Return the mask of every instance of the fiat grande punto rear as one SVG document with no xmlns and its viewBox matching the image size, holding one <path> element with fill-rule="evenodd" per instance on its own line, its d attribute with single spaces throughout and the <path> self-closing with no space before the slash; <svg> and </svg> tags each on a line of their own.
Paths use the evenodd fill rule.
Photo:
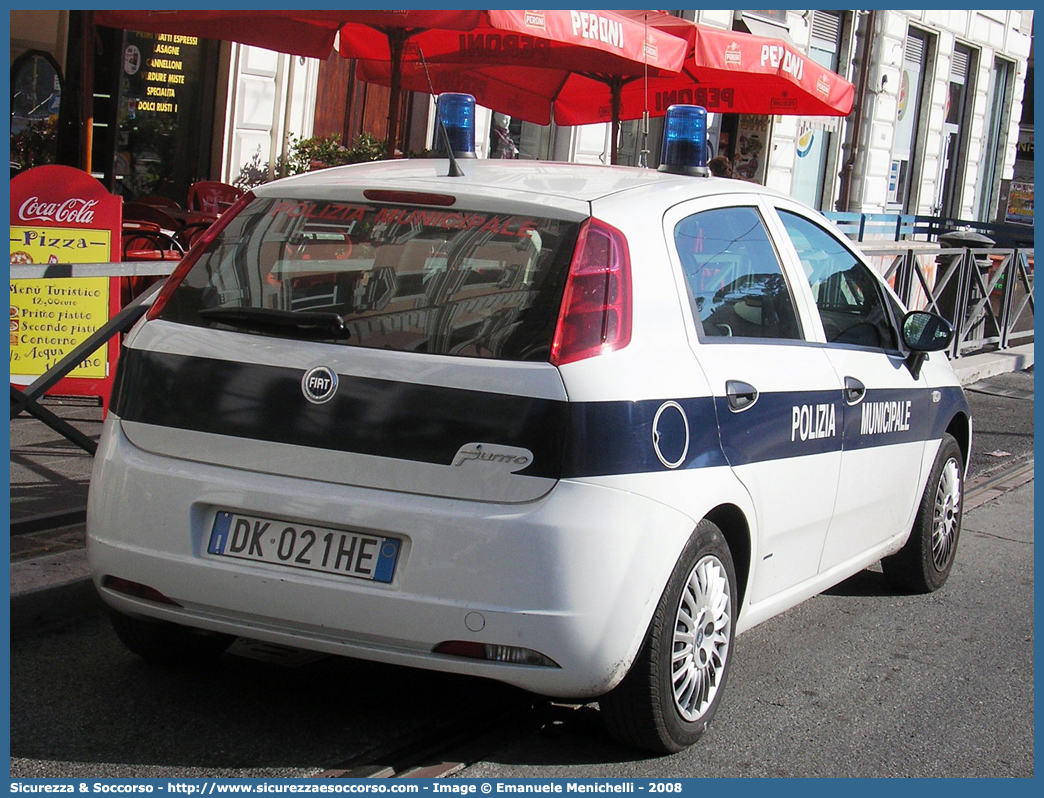
<svg viewBox="0 0 1044 798">
<path fill-rule="evenodd" d="M 963 476 L 972 438 L 967 405 L 943 353 L 949 327 L 929 313 L 909 313 L 850 245 L 813 211 L 753 184 L 662 171 L 471 159 L 452 177 L 444 159 L 348 166 L 266 184 L 240 200 L 189 253 L 125 343 L 92 479 L 88 513 L 88 551 L 94 580 L 127 647 L 153 661 L 217 656 L 238 636 L 324 652 L 502 680 L 547 697 L 597 701 L 613 735 L 650 751 L 676 751 L 700 738 L 721 699 L 737 634 L 884 558 L 886 571 L 917 591 L 938 589 L 950 570 L 959 533 Z"/>
</svg>

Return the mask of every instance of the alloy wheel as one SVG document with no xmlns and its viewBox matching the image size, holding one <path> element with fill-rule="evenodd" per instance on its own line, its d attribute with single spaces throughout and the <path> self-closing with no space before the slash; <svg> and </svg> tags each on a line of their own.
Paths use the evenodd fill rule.
<svg viewBox="0 0 1044 798">
<path fill-rule="evenodd" d="M 946 568 L 952 558 L 958 532 L 962 495 L 961 474 L 959 464 L 952 458 L 946 462 L 941 472 L 935 500 L 932 539 L 932 551 L 933 561 L 937 569 L 942 570 Z"/>
<path fill-rule="evenodd" d="M 689 722 L 699 720 L 711 705 L 723 680 L 732 633 L 732 609 L 728 578 L 723 564 L 715 556 L 707 555 L 700 560 L 691 572 L 684 588 L 676 615 L 672 659 L 672 679 L 675 704 L 682 717 Z"/>
</svg>

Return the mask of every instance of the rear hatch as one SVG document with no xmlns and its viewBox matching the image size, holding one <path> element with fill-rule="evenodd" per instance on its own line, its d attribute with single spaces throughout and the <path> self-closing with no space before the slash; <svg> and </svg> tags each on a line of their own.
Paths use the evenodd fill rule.
<svg viewBox="0 0 1044 798">
<path fill-rule="evenodd" d="M 350 200 L 308 197 L 299 183 L 289 196 L 254 196 L 209 244 L 192 251 L 122 355 L 113 406 L 130 441 L 146 451 L 186 460 L 342 484 L 484 501 L 521 502 L 546 494 L 560 475 L 568 431 L 567 397 L 557 368 L 550 361 L 563 297 L 584 216 L 578 201 L 556 209 L 545 197 L 531 203 L 488 191 L 474 199 L 382 189 L 353 189 Z"/>
</svg>

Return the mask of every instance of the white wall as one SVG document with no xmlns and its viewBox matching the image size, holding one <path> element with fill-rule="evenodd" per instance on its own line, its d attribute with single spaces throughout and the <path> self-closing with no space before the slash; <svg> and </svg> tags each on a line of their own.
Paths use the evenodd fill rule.
<svg viewBox="0 0 1044 798">
<path fill-rule="evenodd" d="M 69 18 L 69 11 L 47 10 L 10 10 L 10 45 L 9 56 L 11 62 L 25 51 L 32 49 L 42 50 L 52 55 L 61 68 L 64 78 L 68 74 L 69 66 L 66 62 Z"/>
<path fill-rule="evenodd" d="M 928 11 L 879 11 L 871 55 L 870 94 L 862 151 L 858 154 L 852 211 L 885 212 L 893 127 L 895 123 L 902 51 L 909 25 L 913 25 L 935 36 L 935 59 L 929 58 L 927 68 L 929 76 L 923 108 L 928 120 L 922 143 L 922 158 L 919 164 L 916 213 L 932 214 L 938 198 L 943 149 L 943 127 L 952 55 L 958 42 L 978 52 L 978 69 L 971 74 L 972 110 L 966 122 L 969 137 L 960 204 L 962 218 L 974 218 L 980 193 L 990 189 L 978 181 L 980 163 L 988 157 L 985 124 L 988 115 L 993 68 L 996 56 L 1015 63 L 1012 103 L 1009 108 L 1007 139 L 998 179 L 1010 179 L 1013 171 L 1027 58 L 1029 54 L 1032 12 L 1001 10 L 936 10 Z"/>
<path fill-rule="evenodd" d="M 234 182 L 244 164 L 248 164 L 260 148 L 261 163 L 275 164 L 278 157 L 286 151 L 291 134 L 300 139 L 312 136 L 319 61 L 250 46 L 233 44 L 232 49 L 222 166 L 222 181 Z"/>
</svg>

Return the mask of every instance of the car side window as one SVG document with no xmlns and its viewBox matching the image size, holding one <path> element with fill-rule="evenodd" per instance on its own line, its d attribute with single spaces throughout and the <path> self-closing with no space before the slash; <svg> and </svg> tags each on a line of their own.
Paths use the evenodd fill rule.
<svg viewBox="0 0 1044 798">
<path fill-rule="evenodd" d="M 758 211 L 751 207 L 728 207 L 700 212 L 681 220 L 675 227 L 674 240 L 691 293 L 701 337 L 734 337 L 772 339 L 801 339 L 802 333 L 792 295 L 783 273 L 779 259 Z"/>
<path fill-rule="evenodd" d="M 835 236 L 806 218 L 780 209 L 780 217 L 797 252 L 814 297 L 828 342 L 848 344 L 894 350 L 898 348 L 898 338 L 879 283 L 868 267 L 856 258 Z"/>
</svg>

